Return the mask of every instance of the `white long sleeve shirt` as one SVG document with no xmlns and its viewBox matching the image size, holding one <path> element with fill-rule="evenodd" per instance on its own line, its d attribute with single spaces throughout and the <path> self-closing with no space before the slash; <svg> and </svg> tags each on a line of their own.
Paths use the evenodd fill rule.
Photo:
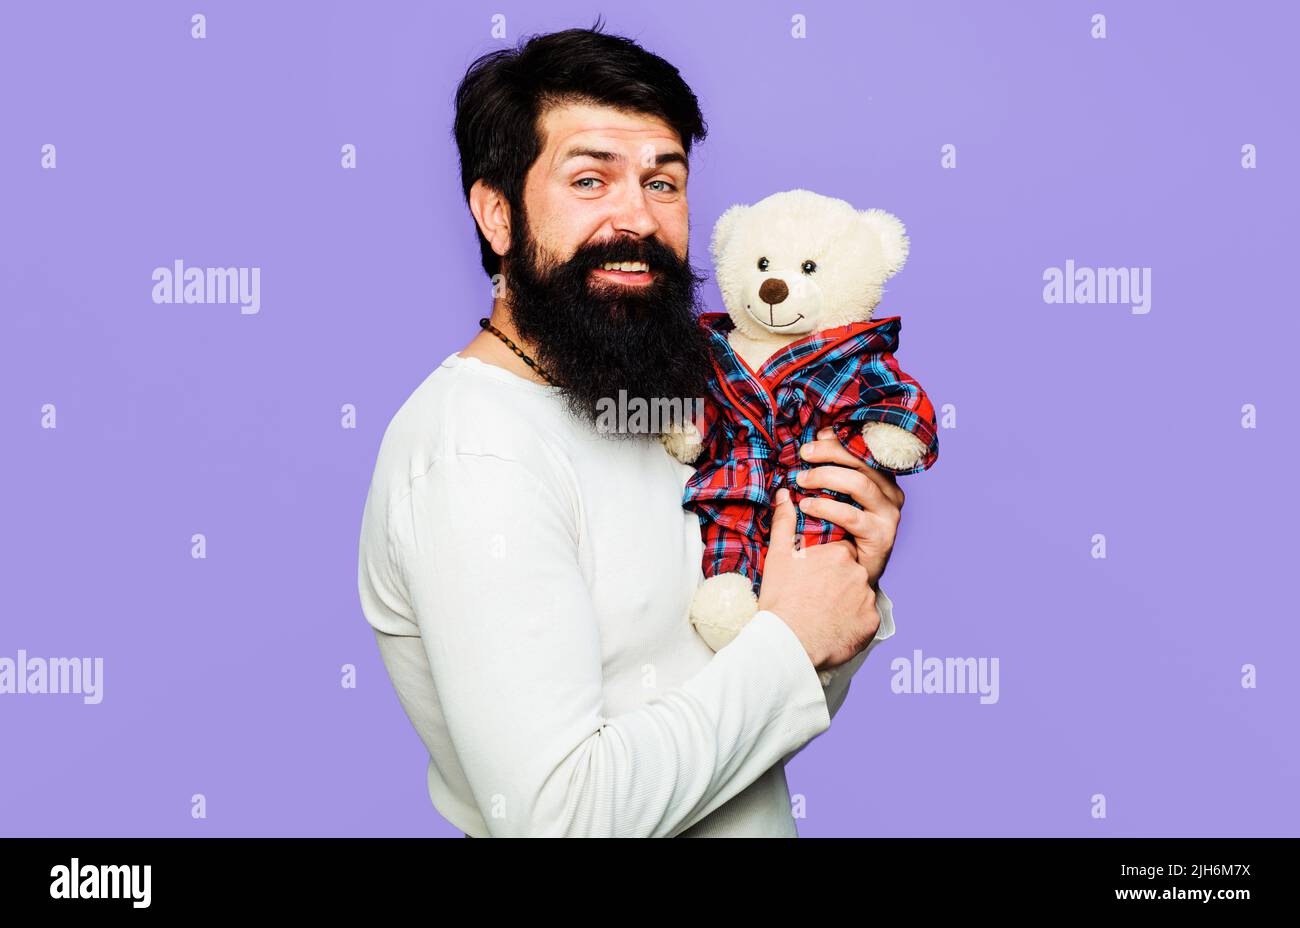
<svg viewBox="0 0 1300 928">
<path fill-rule="evenodd" d="M 879 593 L 880 630 L 869 647 L 843 666 L 826 689 L 793 630 L 771 611 L 760 611 L 729 645 L 715 655 L 689 623 L 688 606 L 702 575 L 699 520 L 680 505 L 690 467 L 674 460 L 653 437 L 609 438 L 567 412 L 556 388 L 535 383 L 480 360 L 453 354 L 425 379 L 396 413 L 384 434 L 364 510 L 359 553 L 359 597 L 400 701 L 429 752 L 427 787 L 436 810 L 468 836 L 797 836 L 783 764 L 826 728 L 847 694 L 850 678 L 876 643 L 894 634 L 891 602 Z"/>
</svg>

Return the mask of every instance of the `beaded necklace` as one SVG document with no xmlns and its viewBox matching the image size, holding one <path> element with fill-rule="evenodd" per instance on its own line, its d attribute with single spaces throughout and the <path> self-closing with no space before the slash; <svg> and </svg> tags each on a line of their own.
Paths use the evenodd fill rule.
<svg viewBox="0 0 1300 928">
<path fill-rule="evenodd" d="M 480 318 L 479 323 L 481 328 L 490 331 L 505 343 L 508 347 L 540 376 L 552 385 L 557 385 L 553 379 L 530 357 L 519 348 L 515 343 L 496 327 L 491 324 L 488 318 Z"/>
</svg>

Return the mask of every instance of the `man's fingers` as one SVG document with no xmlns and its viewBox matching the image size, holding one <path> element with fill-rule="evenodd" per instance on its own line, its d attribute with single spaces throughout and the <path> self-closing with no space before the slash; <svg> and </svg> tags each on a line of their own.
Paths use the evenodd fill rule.
<svg viewBox="0 0 1300 928">
<path fill-rule="evenodd" d="M 876 482 L 871 481 L 863 471 L 834 465 L 822 465 L 800 473 L 798 483 L 803 489 L 824 489 L 844 493 L 853 499 L 866 511 L 882 515 L 888 513 L 897 514 L 898 508 Z M 809 495 L 808 499 L 823 497 Z"/>
<path fill-rule="evenodd" d="M 886 515 L 869 512 L 844 502 L 818 497 L 806 497 L 800 504 L 800 508 L 806 515 L 832 523 L 842 529 L 856 542 L 880 543 L 878 536 L 883 534 L 886 527 L 892 523 Z"/>
<path fill-rule="evenodd" d="M 905 496 L 904 492 L 898 484 L 895 475 L 867 467 L 864 473 L 875 482 L 885 496 L 900 510 L 904 503 Z"/>
<path fill-rule="evenodd" d="M 768 553 L 776 552 L 785 555 L 792 554 L 794 549 L 794 533 L 796 517 L 788 489 L 783 487 L 776 492 L 771 522 Z"/>
<path fill-rule="evenodd" d="M 806 461 L 842 465 L 852 468 L 866 475 L 894 505 L 901 509 L 904 501 L 904 493 L 898 485 L 894 475 L 885 473 L 864 463 L 841 445 L 833 432 L 827 437 L 820 437 L 801 446 L 800 455 Z"/>
</svg>

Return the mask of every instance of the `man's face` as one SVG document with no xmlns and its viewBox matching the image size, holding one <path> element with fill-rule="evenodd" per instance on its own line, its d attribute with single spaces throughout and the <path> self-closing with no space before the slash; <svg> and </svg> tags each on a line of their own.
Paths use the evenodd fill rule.
<svg viewBox="0 0 1300 928">
<path fill-rule="evenodd" d="M 687 166 L 677 132 L 654 117 L 577 104 L 554 107 L 541 118 L 545 147 L 525 178 L 523 215 L 511 216 L 511 247 L 503 265 L 514 326 L 536 349 L 537 361 L 564 389 L 574 413 L 595 419 L 601 399 L 617 402 L 620 389 L 630 398 L 691 400 L 703 396 L 710 367 L 707 340 L 696 319 L 697 288 L 705 278 L 695 273 L 688 262 Z"/>
<path fill-rule="evenodd" d="M 541 248 L 548 257 L 565 261 L 586 244 L 628 235 L 638 238 L 655 237 L 684 261 L 688 246 L 687 164 L 677 133 L 665 123 L 648 116 L 624 113 L 604 107 L 574 104 L 549 109 L 541 121 L 545 147 L 526 177 L 525 202 L 530 224 Z M 592 283 L 620 284 L 630 288 L 647 286 L 656 271 L 652 268 L 649 274 L 592 271 Z"/>
</svg>

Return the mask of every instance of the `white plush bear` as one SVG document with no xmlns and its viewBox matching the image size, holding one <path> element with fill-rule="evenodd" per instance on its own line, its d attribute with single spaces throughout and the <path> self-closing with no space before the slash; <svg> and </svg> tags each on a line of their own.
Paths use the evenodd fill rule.
<svg viewBox="0 0 1300 928">
<path fill-rule="evenodd" d="M 718 499 L 719 487 L 735 488 L 734 503 L 743 507 L 785 485 L 796 504 L 805 494 L 793 481 L 789 462 L 797 457 L 797 446 L 826 425 L 834 426 L 845 447 L 884 470 L 910 474 L 930 467 L 938 453 L 933 408 L 918 384 L 895 367 L 890 351 L 896 342 L 897 316 L 871 325 L 884 283 L 904 266 L 910 244 L 899 218 L 878 208 L 859 211 L 847 202 L 798 188 L 726 210 L 713 229 L 712 250 L 717 280 L 727 313 L 705 313 L 700 319 L 712 332 L 717 363 L 711 390 L 732 419 L 751 419 L 772 451 L 765 469 L 755 469 L 751 452 L 744 455 L 747 470 L 738 471 L 724 442 L 736 440 L 737 430 L 706 426 L 707 436 L 691 423 L 662 436 L 666 447 L 678 460 L 698 466 L 687 488 L 687 505 L 718 517 L 728 501 Z M 705 524 L 705 579 L 691 603 L 691 623 L 715 651 L 729 643 L 757 610 L 758 572 L 754 548 L 767 543 L 734 529 L 739 520 L 718 518 L 726 527 Z M 800 513 L 805 543 L 825 541 L 834 526 Z M 739 485 L 741 477 L 766 484 L 761 491 Z M 820 673 L 824 685 L 834 671 Z"/>
</svg>

